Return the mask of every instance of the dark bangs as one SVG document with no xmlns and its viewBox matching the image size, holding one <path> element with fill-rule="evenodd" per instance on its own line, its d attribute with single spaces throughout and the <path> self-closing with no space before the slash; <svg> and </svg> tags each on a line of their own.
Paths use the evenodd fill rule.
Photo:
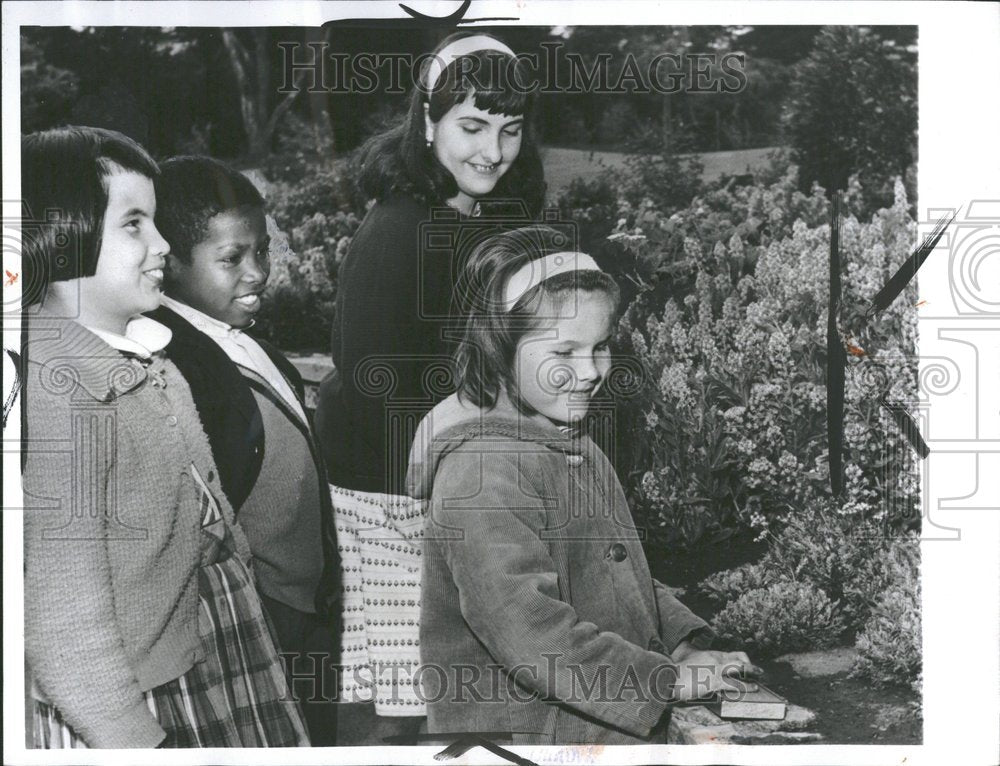
<svg viewBox="0 0 1000 766">
<path fill-rule="evenodd" d="M 524 63 L 496 50 L 483 50 L 468 54 L 452 61 L 444 70 L 428 96 L 431 119 L 436 122 L 456 104 L 464 102 L 471 97 L 476 107 L 491 114 L 503 114 L 513 116 L 522 116 L 530 112 L 533 101 L 533 93 L 522 88 L 517 84 L 530 82 L 529 76 L 524 67 Z M 426 78 L 426 67 L 422 75 Z"/>
<path fill-rule="evenodd" d="M 574 300 L 579 292 L 604 294 L 611 305 L 613 314 L 618 314 L 620 303 L 620 287 L 611 275 L 602 271 L 583 270 L 567 272 L 553 276 L 526 292 L 511 309 L 511 315 L 532 317 L 540 323 L 547 319 L 555 319 L 567 300 Z M 553 316 L 547 316 L 544 312 L 545 298 L 554 311 Z"/>
</svg>

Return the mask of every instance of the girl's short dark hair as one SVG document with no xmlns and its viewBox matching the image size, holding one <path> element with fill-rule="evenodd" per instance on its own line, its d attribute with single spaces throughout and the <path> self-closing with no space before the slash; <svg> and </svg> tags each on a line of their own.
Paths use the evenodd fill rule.
<svg viewBox="0 0 1000 766">
<path fill-rule="evenodd" d="M 518 343 L 524 335 L 538 328 L 545 317 L 538 311 L 544 306 L 559 306 L 578 291 L 603 293 L 611 303 L 613 312 L 618 313 L 620 290 L 614 279 L 603 271 L 575 271 L 556 275 L 525 292 L 509 311 L 505 311 L 505 288 L 510 277 L 524 265 L 550 254 L 566 250 L 566 235 L 546 226 L 525 227 L 497 235 L 483 242 L 472 252 L 458 284 L 459 300 L 457 304 L 465 319 L 463 338 L 454 356 L 456 387 L 459 397 L 485 409 L 494 406 L 500 393 L 505 391 L 517 409 L 528 416 L 535 412 L 520 396 L 513 367 Z"/>
<path fill-rule="evenodd" d="M 131 171 L 155 179 L 159 171 L 156 162 L 138 143 L 117 131 L 90 127 L 70 126 L 30 134 L 22 138 L 22 197 L 24 206 L 22 268 L 25 273 L 23 299 L 25 306 L 41 301 L 48 283 L 91 276 L 95 273 L 108 201 L 107 177 L 123 171 Z"/>
<path fill-rule="evenodd" d="M 209 219 L 225 211 L 243 207 L 265 208 L 264 198 L 254 185 L 244 174 L 213 158 L 205 156 L 178 156 L 165 161 L 160 166 L 160 174 L 155 183 L 157 206 L 155 226 L 170 245 L 172 253 L 183 262 L 190 263 L 192 248 L 206 237 Z"/>
<path fill-rule="evenodd" d="M 520 199 L 532 217 L 537 216 L 544 203 L 545 186 L 541 160 L 531 121 L 535 94 L 526 91 L 530 78 L 523 61 L 509 60 L 510 66 L 496 66 L 495 61 L 504 55 L 494 49 L 472 53 L 449 62 L 432 88 L 425 81 L 433 57 L 425 57 L 418 79 L 424 86 L 414 88 L 406 115 L 398 125 L 370 139 L 360 150 L 357 172 L 360 188 L 369 199 L 382 200 L 396 194 L 412 196 L 430 206 L 442 205 L 459 191 L 453 176 L 440 162 L 425 140 L 424 103 L 428 104 L 431 121 L 438 122 L 456 103 L 462 103 L 471 96 L 476 107 L 490 113 L 525 117 L 519 155 L 484 202 L 493 199 Z M 472 35 L 459 32 L 446 38 L 433 50 L 435 55 L 452 42 Z"/>
</svg>

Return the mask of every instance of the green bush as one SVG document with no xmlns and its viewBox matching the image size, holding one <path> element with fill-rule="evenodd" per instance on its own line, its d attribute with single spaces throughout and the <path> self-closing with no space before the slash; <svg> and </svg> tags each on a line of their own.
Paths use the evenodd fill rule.
<svg viewBox="0 0 1000 766">
<path fill-rule="evenodd" d="M 919 550 L 917 540 L 912 539 L 897 544 L 886 558 L 884 588 L 862 632 L 855 641 L 859 656 L 852 673 L 857 677 L 865 678 L 877 686 L 908 684 L 919 693 L 922 679 L 922 644 L 919 565 Z"/>
<path fill-rule="evenodd" d="M 849 176 L 857 174 L 864 189 L 865 212 L 870 213 L 893 202 L 893 178 L 905 176 L 916 155 L 917 112 L 915 107 L 917 82 L 915 57 L 911 51 L 882 39 L 871 30 L 861 27 L 838 26 L 825 28 L 816 38 L 815 46 L 809 57 L 797 65 L 795 79 L 785 105 L 783 120 L 786 136 L 802 174 L 801 179 L 807 186 L 815 182 L 828 189 L 845 188 Z"/>
<path fill-rule="evenodd" d="M 781 578 L 807 581 L 821 589 L 833 600 L 837 601 L 847 630 L 852 634 L 860 630 L 868 618 L 877 599 L 891 580 L 892 573 L 885 567 L 885 559 L 893 548 L 894 539 L 886 536 L 886 530 L 877 528 L 844 511 L 844 506 L 832 501 L 817 501 L 800 513 L 787 515 L 780 532 L 773 536 L 762 564 Z"/>
<path fill-rule="evenodd" d="M 880 597 L 901 573 L 900 567 L 892 563 L 902 550 L 914 546 L 912 533 L 895 537 L 885 529 L 856 518 L 844 504 L 829 500 L 815 500 L 800 511 L 783 518 L 780 531 L 768 531 L 768 549 L 761 560 L 734 569 L 717 572 L 695 586 L 693 590 L 719 605 L 736 600 L 743 592 L 781 581 L 798 581 L 812 584 L 836 601 L 846 629 L 852 636 L 864 627 Z"/>
<path fill-rule="evenodd" d="M 338 162 L 334 166 L 313 168 L 297 179 L 288 181 L 278 180 L 269 185 L 268 200 L 270 211 L 282 229 L 290 230 L 306 219 L 318 213 L 331 217 L 341 214 L 363 217 L 365 207 L 358 203 L 356 189 L 349 177 L 349 171 L 345 162 Z"/>
<path fill-rule="evenodd" d="M 40 46 L 30 41 L 29 35 L 22 35 L 20 42 L 20 53 L 21 59 L 20 72 L 22 93 L 21 102 L 21 131 L 25 134 L 67 123 L 80 89 L 79 77 L 72 71 L 54 66 L 46 60 L 45 52 Z"/>
<path fill-rule="evenodd" d="M 756 658 L 772 657 L 784 653 L 829 647 L 837 643 L 843 631 L 843 624 L 834 603 L 819 589 L 809 583 L 781 582 L 746 592 L 725 607 L 714 619 L 712 625 L 723 645 L 739 646 Z"/>
</svg>

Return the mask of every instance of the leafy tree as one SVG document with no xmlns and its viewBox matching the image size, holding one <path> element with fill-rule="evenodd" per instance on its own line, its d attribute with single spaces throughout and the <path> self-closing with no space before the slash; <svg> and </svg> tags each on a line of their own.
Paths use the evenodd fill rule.
<svg viewBox="0 0 1000 766">
<path fill-rule="evenodd" d="M 892 202 L 893 179 L 897 176 L 905 177 L 916 153 L 916 68 L 912 49 L 863 27 L 828 27 L 817 36 L 814 51 L 799 65 L 785 109 L 784 124 L 787 138 L 793 149 L 793 158 L 800 168 L 800 181 L 806 189 L 815 181 L 828 190 L 845 189 L 849 176 L 857 174 L 863 187 L 867 212 Z"/>
<path fill-rule="evenodd" d="M 21 65 L 20 71 L 22 84 L 21 129 L 25 134 L 66 122 L 79 90 L 79 79 L 72 71 L 47 63 L 41 48 L 29 40 L 22 38 L 20 47 Z"/>
<path fill-rule="evenodd" d="M 275 46 L 267 28 L 254 28 L 241 35 L 235 28 L 222 29 L 222 38 L 234 78 L 239 99 L 240 113 L 247 139 L 247 152 L 251 161 L 260 160 L 267 154 L 279 123 L 292 106 L 300 91 L 299 87 L 302 83 L 303 73 L 299 72 L 292 91 L 280 95 L 273 104 L 277 83 L 273 78 L 272 51 Z"/>
</svg>

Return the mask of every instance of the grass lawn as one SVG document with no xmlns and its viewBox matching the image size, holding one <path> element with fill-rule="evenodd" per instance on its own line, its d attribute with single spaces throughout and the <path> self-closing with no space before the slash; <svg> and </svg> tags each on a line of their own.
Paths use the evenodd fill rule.
<svg viewBox="0 0 1000 766">
<path fill-rule="evenodd" d="M 554 201 L 557 196 L 575 178 L 581 177 L 589 180 L 598 176 L 606 170 L 623 168 L 626 154 L 617 152 L 608 152 L 552 147 L 542 147 L 541 151 L 550 201 Z M 712 181 L 724 175 L 735 175 L 747 173 L 754 168 L 766 164 L 770 153 L 779 147 L 705 153 L 698 155 L 704 166 L 702 181 Z"/>
</svg>

